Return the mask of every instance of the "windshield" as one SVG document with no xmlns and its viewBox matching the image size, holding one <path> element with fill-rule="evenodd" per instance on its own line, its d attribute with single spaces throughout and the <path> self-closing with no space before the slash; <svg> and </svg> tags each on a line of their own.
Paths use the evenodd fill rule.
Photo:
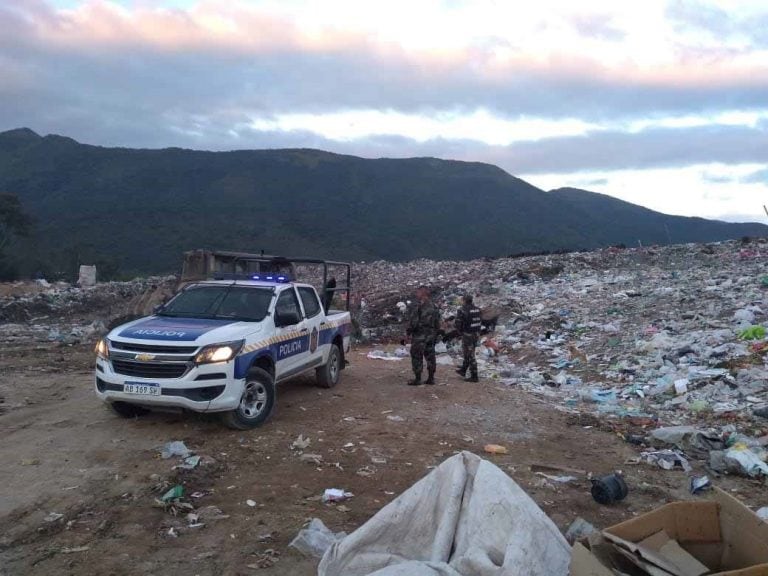
<svg viewBox="0 0 768 576">
<path fill-rule="evenodd" d="M 226 319 L 249 321 L 261 321 L 266 317 L 273 294 L 273 288 L 252 287 L 229 285 L 196 285 L 188 288 L 169 301 L 157 315 L 161 316 L 199 318 Z"/>
</svg>

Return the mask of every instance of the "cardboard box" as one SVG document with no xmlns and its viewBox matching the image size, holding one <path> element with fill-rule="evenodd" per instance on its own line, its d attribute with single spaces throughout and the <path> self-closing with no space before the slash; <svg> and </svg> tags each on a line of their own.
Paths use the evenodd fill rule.
<svg viewBox="0 0 768 576">
<path fill-rule="evenodd" d="M 617 566 L 627 571 L 637 573 L 638 564 L 655 576 L 665 576 L 671 574 L 701 574 L 701 563 L 708 569 L 707 576 L 768 576 L 768 525 L 737 500 L 719 489 L 715 489 L 711 501 L 678 502 L 666 505 L 636 518 L 605 529 L 601 535 L 574 545 L 571 564 L 571 576 L 615 576 L 609 566 Z M 663 558 L 656 556 L 664 548 Z M 673 559 L 676 564 L 668 564 L 668 559 Z"/>
</svg>

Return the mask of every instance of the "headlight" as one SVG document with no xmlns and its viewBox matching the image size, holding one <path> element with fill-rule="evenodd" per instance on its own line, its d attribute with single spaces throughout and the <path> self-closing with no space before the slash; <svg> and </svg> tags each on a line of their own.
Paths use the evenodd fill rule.
<svg viewBox="0 0 768 576">
<path fill-rule="evenodd" d="M 239 341 L 229 342 L 211 345 L 207 346 L 200 351 L 195 358 L 195 363 L 200 364 L 226 362 L 235 357 L 240 351 L 244 344 L 244 339 Z"/>
<path fill-rule="evenodd" d="M 96 343 L 95 351 L 98 357 L 107 360 L 109 357 L 109 344 L 107 338 L 102 338 Z"/>
</svg>

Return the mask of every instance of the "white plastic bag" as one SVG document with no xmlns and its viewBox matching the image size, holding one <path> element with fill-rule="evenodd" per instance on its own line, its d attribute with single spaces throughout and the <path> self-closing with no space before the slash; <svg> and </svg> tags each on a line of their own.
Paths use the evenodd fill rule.
<svg viewBox="0 0 768 576">
<path fill-rule="evenodd" d="M 321 558 L 332 544 L 343 539 L 347 535 L 344 532 L 334 533 L 324 525 L 320 519 L 314 518 L 307 527 L 299 531 L 298 535 L 289 545 L 309 557 Z"/>
</svg>

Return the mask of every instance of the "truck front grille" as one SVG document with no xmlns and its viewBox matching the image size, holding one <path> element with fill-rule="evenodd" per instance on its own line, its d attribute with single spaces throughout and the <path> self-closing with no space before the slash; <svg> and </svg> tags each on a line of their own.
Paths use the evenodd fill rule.
<svg viewBox="0 0 768 576">
<path fill-rule="evenodd" d="M 188 363 L 170 363 L 148 362 L 135 361 L 123 359 L 112 359 L 112 365 L 114 372 L 122 375 L 146 378 L 171 379 L 176 378 L 180 378 L 185 375 L 189 368 Z"/>
<path fill-rule="evenodd" d="M 110 340 L 110 344 L 113 349 L 131 352 L 147 352 L 157 354 L 194 354 L 197 350 L 199 346 L 184 346 L 162 345 L 155 345 L 128 343 L 114 340 Z"/>
</svg>

